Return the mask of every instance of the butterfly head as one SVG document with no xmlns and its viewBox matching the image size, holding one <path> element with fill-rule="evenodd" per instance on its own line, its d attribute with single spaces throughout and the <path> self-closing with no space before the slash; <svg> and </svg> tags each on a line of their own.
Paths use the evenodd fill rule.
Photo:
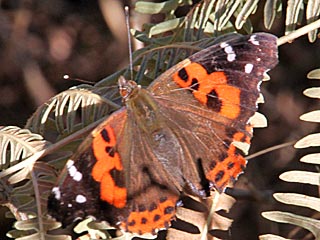
<svg viewBox="0 0 320 240">
<path fill-rule="evenodd" d="M 122 76 L 120 76 L 118 80 L 118 85 L 120 94 L 122 97 L 124 102 L 126 102 L 126 101 L 137 93 L 141 87 L 140 85 L 139 85 L 135 82 L 131 80 L 127 80 Z"/>
</svg>

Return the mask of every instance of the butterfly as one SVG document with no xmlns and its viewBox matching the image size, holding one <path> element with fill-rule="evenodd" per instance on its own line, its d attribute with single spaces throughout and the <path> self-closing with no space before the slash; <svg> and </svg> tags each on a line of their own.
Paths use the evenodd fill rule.
<svg viewBox="0 0 320 240">
<path fill-rule="evenodd" d="M 104 220 L 123 231 L 141 235 L 149 233 L 156 234 L 158 230 L 168 228 L 175 217 L 176 209 L 182 194 L 188 194 L 204 198 L 213 190 L 223 192 L 228 185 L 236 180 L 246 167 L 246 161 L 241 150 L 237 148 L 235 142 L 249 144 L 252 136 L 252 127 L 249 122 L 257 109 L 257 102 L 260 92 L 260 85 L 265 73 L 276 65 L 278 60 L 276 37 L 266 33 L 255 33 L 247 36 L 235 34 L 228 35 L 213 45 L 196 53 L 172 67 L 157 78 L 147 88 L 143 88 L 134 81 L 119 77 L 119 91 L 125 106 L 112 114 L 85 139 L 76 152 L 67 162 L 48 200 L 48 213 L 66 226 L 76 220 L 92 216 L 99 221 Z"/>
</svg>

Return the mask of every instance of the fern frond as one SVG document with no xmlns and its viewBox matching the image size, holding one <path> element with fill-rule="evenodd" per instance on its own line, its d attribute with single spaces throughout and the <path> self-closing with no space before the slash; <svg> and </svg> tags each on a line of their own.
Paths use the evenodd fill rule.
<svg viewBox="0 0 320 240">
<path fill-rule="evenodd" d="M 292 224 L 307 230 L 311 232 L 314 235 L 315 239 L 320 239 L 320 220 L 287 212 L 277 211 L 273 211 L 271 212 L 266 212 L 262 213 L 262 216 L 272 221 L 283 223 Z M 278 201 L 284 204 L 307 208 L 320 212 L 320 198 L 297 193 L 275 193 L 274 198 Z M 297 183 L 315 185 L 318 189 L 320 185 L 320 173 L 317 172 L 301 171 L 296 170 L 287 172 L 280 175 L 280 179 L 284 181 Z M 305 148 L 309 147 L 320 146 L 320 133 L 313 133 L 299 140 L 295 145 L 296 148 Z M 300 161 L 305 163 L 316 164 L 320 163 L 320 153 L 313 153 L 302 157 Z M 319 122 L 319 110 L 308 113 L 304 114 L 299 118 L 311 122 Z M 313 98 L 319 98 L 320 94 L 319 88 L 312 88 L 304 91 L 304 94 Z M 319 71 L 317 70 L 307 74 L 313 79 L 320 79 Z M 273 235 L 264 235 L 259 238 L 264 240 L 275 239 Z"/>
<path fill-rule="evenodd" d="M 157 35 L 157 41 L 161 41 L 166 44 L 176 41 L 191 41 L 198 40 L 208 34 L 215 36 L 221 35 L 221 33 L 232 32 L 240 30 L 250 33 L 254 30 L 249 17 L 255 13 L 259 5 L 263 1 L 255 0 L 219 0 L 215 1 L 203 0 L 193 6 L 191 11 L 185 16 L 177 17 L 175 13 L 178 7 L 191 5 L 191 1 L 173 0 L 160 3 L 153 3 L 142 1 L 137 1 L 135 8 L 138 12 L 146 14 L 155 14 L 162 13 L 165 17 L 164 21 L 158 24 L 149 24 L 145 26 L 145 30 L 142 32 L 135 31 L 135 37 L 141 41 L 148 44 L 154 43 L 153 37 Z M 304 14 L 305 15 L 307 24 L 313 23 L 319 18 L 320 12 L 320 0 L 314 0 L 305 1 L 299 0 L 287 0 L 287 5 L 285 21 L 285 33 L 286 35 L 294 31 L 303 21 Z M 282 15 L 282 2 L 279 0 L 266 0 L 264 7 L 264 24 L 267 29 L 271 29 L 276 17 Z M 308 32 L 309 41 L 314 42 L 317 38 L 317 29 Z"/>
<path fill-rule="evenodd" d="M 177 208 L 177 224 L 174 225 L 174 227 L 168 229 L 167 238 L 168 240 L 187 239 L 199 240 L 204 239 L 220 239 L 211 235 L 211 231 L 216 230 L 220 230 L 225 231 L 229 229 L 233 221 L 217 212 L 221 211 L 228 212 L 235 202 L 235 199 L 231 197 L 226 194 L 222 194 L 214 193 L 213 195 L 204 201 L 194 197 L 192 197 L 194 203 L 192 204 L 197 206 L 196 210 L 187 206 Z M 186 223 L 191 227 L 179 227 L 179 221 L 183 221 L 186 225 Z M 192 231 L 192 228 L 197 229 L 196 231 Z"/>
<path fill-rule="evenodd" d="M 148 86 L 154 79 L 174 65 L 186 58 L 195 52 L 208 47 L 212 45 L 220 39 L 204 38 L 199 41 L 195 42 L 184 42 L 163 46 L 155 43 L 137 51 L 133 55 L 133 63 L 134 69 L 138 69 L 134 73 L 134 80 L 141 85 Z M 94 85 L 95 89 L 104 88 L 109 86 L 111 82 L 116 82 L 118 77 L 121 74 L 115 74 L 99 81 L 95 86 Z M 129 75 L 127 69 L 121 71 L 125 77 Z"/>
<path fill-rule="evenodd" d="M 17 230 L 12 230 L 7 233 L 7 237 L 14 238 L 18 240 L 32 240 L 36 239 L 43 240 L 71 240 L 71 236 L 63 235 L 56 235 L 48 234 L 47 232 L 54 229 L 58 228 L 61 224 L 53 220 L 43 217 L 40 223 L 39 218 L 28 219 L 30 220 L 17 221 L 14 225 L 15 229 Z"/>
<path fill-rule="evenodd" d="M 276 235 L 270 234 L 264 234 L 266 235 L 262 235 L 258 238 L 261 240 L 289 240 L 291 239 L 284 238 Z"/>
<path fill-rule="evenodd" d="M 245 1 L 214 1 L 204 0 L 194 6 L 193 7 L 186 16 L 180 17 L 176 17 L 175 12 L 179 6 L 187 6 L 191 5 L 191 1 L 171 0 L 161 3 L 153 3 L 141 1 L 137 1 L 135 9 L 138 12 L 146 14 L 151 14 L 162 13 L 166 16 L 163 22 L 156 24 L 150 24 L 145 27 L 145 32 L 135 32 L 135 35 L 140 41 L 142 36 L 146 40 L 152 41 L 151 37 L 156 35 L 162 35 L 165 33 L 171 32 L 170 37 L 161 36 L 160 39 L 165 41 L 167 44 L 173 41 L 195 41 L 200 39 L 207 34 L 219 35 L 223 32 L 229 32 L 234 31 L 233 27 L 229 23 L 230 19 L 236 11 L 238 6 Z M 159 42 L 159 36 L 157 38 Z"/>
<path fill-rule="evenodd" d="M 37 152 L 45 148 L 48 144 L 41 135 L 35 134 L 26 129 L 22 129 L 18 127 L 12 126 L 9 126 L 0 128 L 0 160 L 1 158 L 0 166 L 0 170 L 5 169 L 9 167 Z"/>
<path fill-rule="evenodd" d="M 1 199 L 1 204 L 8 207 L 11 211 L 12 215 L 19 221 L 14 226 L 18 229 L 8 232 L 9 236 L 24 239 L 56 239 L 57 237 L 48 235 L 47 231 L 57 228 L 61 225 L 52 220 L 48 220 L 46 215 L 47 211 L 47 198 L 54 184 L 56 176 L 56 170 L 46 162 L 40 161 L 33 161 L 20 170 L 15 171 L 11 171 L 17 164 L 21 164 L 27 158 L 43 150 L 49 146 L 49 143 L 43 139 L 40 135 L 32 133 L 27 129 L 21 129 L 17 127 L 5 127 L 0 130 L 0 148 L 2 163 L 1 167 L 2 169 L 0 182 L 6 199 Z M 52 156 L 51 156 L 52 160 L 58 160 Z"/>
<path fill-rule="evenodd" d="M 307 74 L 307 77 L 310 79 L 320 79 L 320 69 L 315 69 L 311 71 Z"/>
<path fill-rule="evenodd" d="M 271 29 L 272 26 L 276 17 L 280 15 L 281 17 L 282 4 L 281 0 L 267 0 L 264 7 L 264 24 L 267 29 Z"/>
<path fill-rule="evenodd" d="M 309 24 L 315 21 L 319 18 L 320 12 L 320 1 L 318 0 L 309 0 L 307 4 L 306 12 L 306 16 L 307 24 Z M 317 29 L 308 33 L 308 37 L 310 42 L 314 42 L 317 38 L 318 29 L 317 31 Z"/>
<path fill-rule="evenodd" d="M 68 90 L 67 90 L 55 96 L 37 109 L 37 110 L 27 122 L 26 127 L 27 128 L 34 132 L 43 135 L 47 140 L 48 138 L 54 142 L 65 137 L 99 119 L 106 116 L 119 107 L 117 104 L 95 93 L 93 87 L 86 85 L 82 85 Z"/>
<path fill-rule="evenodd" d="M 20 236 L 17 239 L 21 237 L 24 239 L 66 239 L 66 236 L 50 236 L 47 231 L 55 229 L 62 225 L 53 220 L 48 218 L 47 213 L 47 198 L 50 193 L 55 181 L 56 175 L 56 170 L 45 162 L 38 161 L 31 166 L 25 168 L 15 173 L 10 178 L 1 179 L 2 186 L 5 186 L 6 191 L 6 195 L 8 195 L 8 202 L 2 205 L 7 206 L 18 221 L 13 225 L 16 229 L 9 232 L 7 236 L 14 237 Z"/>
<path fill-rule="evenodd" d="M 286 35 L 292 32 L 296 29 L 299 24 L 300 26 L 303 20 L 303 16 L 305 13 L 307 25 L 308 24 L 310 24 L 318 20 L 320 13 L 320 1 L 318 0 L 311 0 L 307 1 L 297 0 L 288 0 L 287 3 L 286 15 L 285 26 L 285 33 Z M 317 34 L 318 30 L 314 28 L 314 30 L 308 32 L 308 37 L 310 42 L 314 42 L 317 38 Z"/>
<path fill-rule="evenodd" d="M 285 33 L 286 35 L 291 32 L 295 30 L 297 24 L 301 23 L 301 20 L 304 8 L 304 5 L 302 0 L 291 0 L 287 1 L 286 19 L 286 23 L 285 21 L 286 26 Z"/>
<path fill-rule="evenodd" d="M 306 207 L 317 211 L 320 212 L 320 199 L 315 197 L 307 196 L 302 194 L 292 193 L 275 193 L 274 196 L 275 199 L 280 202 L 297 206 Z"/>
<path fill-rule="evenodd" d="M 110 239 L 112 238 L 108 231 L 106 230 L 114 229 L 113 227 L 109 227 L 111 226 L 105 222 L 94 222 L 92 218 L 88 218 L 82 221 L 74 227 L 74 232 L 80 235 L 85 234 L 84 236 L 78 238 L 79 240 L 84 239 Z M 125 235 L 121 235 L 121 236 L 112 239 L 122 240 L 126 239 L 125 238 Z"/>
<path fill-rule="evenodd" d="M 266 212 L 262 213 L 262 216 L 268 219 L 279 223 L 283 223 L 292 224 L 300 227 L 310 231 L 315 237 L 317 239 L 319 239 L 320 235 L 319 229 L 320 227 L 320 221 L 309 217 L 302 216 L 295 214 L 286 212 L 278 211 L 273 211 L 269 212 Z"/>
</svg>

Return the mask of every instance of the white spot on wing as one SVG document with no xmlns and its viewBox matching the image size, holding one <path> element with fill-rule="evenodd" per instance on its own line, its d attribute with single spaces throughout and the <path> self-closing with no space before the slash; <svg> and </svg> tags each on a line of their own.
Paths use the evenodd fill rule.
<svg viewBox="0 0 320 240">
<path fill-rule="evenodd" d="M 81 181 L 82 177 L 82 175 L 78 170 L 73 177 L 74 180 L 77 181 Z"/>
<path fill-rule="evenodd" d="M 55 187 L 52 189 L 52 193 L 54 193 L 56 199 L 59 200 L 61 199 L 61 193 L 59 187 Z"/>
<path fill-rule="evenodd" d="M 233 54 L 234 53 L 232 47 L 228 45 L 228 47 L 227 45 L 224 49 L 227 54 Z"/>
<path fill-rule="evenodd" d="M 66 164 L 66 165 L 68 169 L 72 166 L 74 165 L 74 161 L 72 160 L 68 160 Z"/>
<path fill-rule="evenodd" d="M 75 166 L 70 166 L 72 167 L 68 168 L 69 175 L 72 177 L 74 177 L 77 172 L 77 170 Z"/>
<path fill-rule="evenodd" d="M 228 54 L 227 60 L 230 62 L 234 61 L 236 56 L 235 54 Z"/>
<path fill-rule="evenodd" d="M 223 41 L 220 45 L 221 48 L 226 48 L 224 47 L 230 46 L 226 43 L 224 42 Z"/>
<path fill-rule="evenodd" d="M 82 173 L 80 173 L 74 165 L 74 161 L 73 160 L 69 160 L 66 165 L 68 170 L 69 175 L 76 181 L 81 181 L 82 177 Z"/>
<path fill-rule="evenodd" d="M 75 201 L 78 203 L 83 203 L 87 201 L 86 197 L 80 194 L 78 196 L 77 194 Z"/>
<path fill-rule="evenodd" d="M 70 209 L 72 206 L 72 204 L 70 203 L 67 205 Z"/>
<path fill-rule="evenodd" d="M 251 35 L 250 39 L 248 41 L 252 43 L 254 45 L 260 46 L 259 45 L 259 41 L 256 40 L 256 35 Z"/>
<path fill-rule="evenodd" d="M 253 64 L 248 63 L 248 64 L 245 65 L 245 73 L 250 74 L 251 73 L 253 68 Z"/>
<path fill-rule="evenodd" d="M 232 47 L 228 44 L 224 42 L 223 41 L 220 45 L 220 47 L 224 49 L 224 50 L 227 54 L 227 61 L 231 62 L 235 60 L 236 59 L 236 55 Z"/>
</svg>

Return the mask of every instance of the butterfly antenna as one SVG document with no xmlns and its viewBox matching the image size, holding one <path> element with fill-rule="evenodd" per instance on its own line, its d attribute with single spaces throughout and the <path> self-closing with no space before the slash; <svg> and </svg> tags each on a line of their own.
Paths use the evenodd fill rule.
<svg viewBox="0 0 320 240">
<path fill-rule="evenodd" d="M 93 84 L 96 83 L 91 81 L 78 78 L 71 77 L 67 74 L 66 73 L 63 77 L 63 79 L 67 80 L 71 80 L 80 82 L 89 84 Z"/>
<path fill-rule="evenodd" d="M 131 36 L 130 31 L 129 14 L 129 7 L 127 6 L 126 5 L 124 9 L 125 11 L 125 15 L 127 31 L 128 42 L 129 56 L 130 72 L 131 80 L 133 80 L 133 62 L 132 51 Z"/>
</svg>

